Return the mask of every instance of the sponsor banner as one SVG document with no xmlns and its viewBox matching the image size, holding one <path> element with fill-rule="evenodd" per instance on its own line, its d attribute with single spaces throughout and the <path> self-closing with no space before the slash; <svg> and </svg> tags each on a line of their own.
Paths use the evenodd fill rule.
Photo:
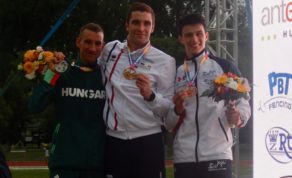
<svg viewBox="0 0 292 178">
<path fill-rule="evenodd" d="M 253 136 L 254 178 L 285 178 L 292 177 L 292 0 L 254 0 L 253 3 L 253 119 L 254 127 Z"/>
</svg>

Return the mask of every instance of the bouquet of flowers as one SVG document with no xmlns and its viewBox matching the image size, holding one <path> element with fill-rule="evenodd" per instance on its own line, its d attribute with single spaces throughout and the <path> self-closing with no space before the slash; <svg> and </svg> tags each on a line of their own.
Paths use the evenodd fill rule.
<svg viewBox="0 0 292 178">
<path fill-rule="evenodd" d="M 56 66 L 61 64 L 64 65 L 65 59 L 64 61 L 64 57 L 60 57 L 55 55 L 56 54 L 50 51 L 44 51 L 42 47 L 39 46 L 35 48 L 37 49 L 31 50 L 27 50 L 24 54 L 23 60 L 22 63 L 18 65 L 18 70 L 24 71 L 25 73 L 25 77 L 30 80 L 35 78 L 40 75 L 44 75 L 44 74 L 47 70 L 49 68 L 55 71 L 59 68 Z"/>
<path fill-rule="evenodd" d="M 234 102 L 240 98 L 249 99 L 249 94 L 250 90 L 251 90 L 248 82 L 246 78 L 242 78 L 232 73 L 228 72 L 221 75 L 216 78 L 213 82 L 213 86 L 209 89 L 203 92 L 202 96 L 206 96 L 211 97 L 216 102 L 218 102 L 222 100 L 224 101 L 224 106 L 236 105 L 235 104 Z"/>
</svg>

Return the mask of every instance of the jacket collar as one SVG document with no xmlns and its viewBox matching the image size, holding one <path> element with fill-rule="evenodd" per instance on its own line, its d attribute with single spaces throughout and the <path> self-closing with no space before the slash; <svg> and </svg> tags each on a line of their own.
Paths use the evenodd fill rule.
<svg viewBox="0 0 292 178">
<path fill-rule="evenodd" d="M 207 49 L 203 49 L 201 52 L 195 55 L 194 55 L 190 58 L 186 58 L 187 61 L 193 61 L 199 63 L 197 62 L 201 62 L 200 61 L 203 57 L 204 55 L 205 57 L 206 53 L 209 53 L 205 50 Z"/>
</svg>

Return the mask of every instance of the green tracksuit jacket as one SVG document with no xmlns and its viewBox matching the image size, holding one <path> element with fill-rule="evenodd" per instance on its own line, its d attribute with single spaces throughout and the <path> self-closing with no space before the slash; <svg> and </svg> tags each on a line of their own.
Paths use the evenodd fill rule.
<svg viewBox="0 0 292 178">
<path fill-rule="evenodd" d="M 104 88 L 102 84 L 102 78 L 100 70 L 98 67 L 93 71 L 89 72 L 85 72 L 76 67 L 73 66 L 64 73 L 61 76 L 57 81 L 56 85 L 52 86 L 43 81 L 34 90 L 29 105 L 29 109 L 33 112 L 42 112 L 50 102 L 54 102 L 55 108 L 55 118 L 57 122 L 52 140 L 52 146 L 50 151 L 49 164 L 49 168 L 60 169 L 101 170 L 103 170 L 104 156 L 105 129 L 102 116 L 105 96 Z"/>
</svg>

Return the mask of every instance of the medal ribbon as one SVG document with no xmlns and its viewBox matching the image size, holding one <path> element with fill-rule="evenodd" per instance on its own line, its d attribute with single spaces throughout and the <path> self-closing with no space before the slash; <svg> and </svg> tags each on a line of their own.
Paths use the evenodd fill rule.
<svg viewBox="0 0 292 178">
<path fill-rule="evenodd" d="M 135 68 L 137 67 L 139 62 L 149 50 L 151 46 L 150 43 L 143 49 L 142 55 L 141 53 L 139 56 L 135 59 L 137 60 L 134 60 L 132 59 L 129 46 L 127 47 L 128 51 L 128 55 L 129 63 L 131 68 Z"/>
<path fill-rule="evenodd" d="M 75 64 L 74 60 L 71 64 L 71 66 L 76 67 L 83 71 L 84 72 L 89 72 L 93 71 L 93 69 L 89 67 L 84 66 L 80 66 L 76 64 Z"/>
<path fill-rule="evenodd" d="M 184 66 L 184 71 L 186 76 L 187 84 L 190 88 L 192 86 L 195 81 L 196 78 L 198 74 L 200 66 L 208 59 L 208 53 L 206 52 L 204 56 L 201 58 L 199 63 L 198 70 L 197 70 L 192 78 L 191 79 L 190 74 L 189 70 L 190 72 L 189 66 L 186 61 L 185 59 Z"/>
</svg>

